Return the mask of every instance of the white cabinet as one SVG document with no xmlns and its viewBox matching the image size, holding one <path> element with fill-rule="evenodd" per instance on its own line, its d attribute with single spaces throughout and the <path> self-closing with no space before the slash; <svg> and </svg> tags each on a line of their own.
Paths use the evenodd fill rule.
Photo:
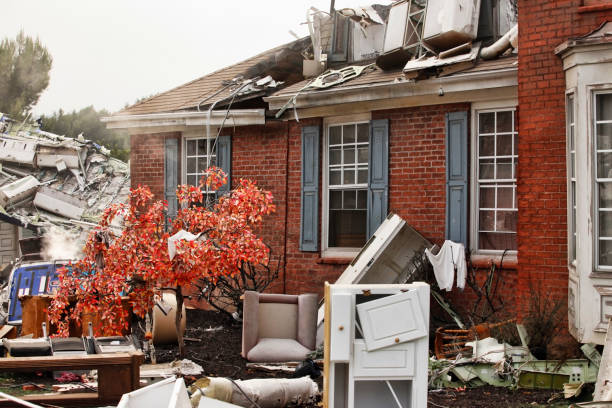
<svg viewBox="0 0 612 408">
<path fill-rule="evenodd" d="M 324 406 L 331 408 L 357 408 L 394 407 L 408 408 L 427 407 L 428 330 L 429 314 L 429 285 L 419 282 L 414 284 L 391 285 L 326 285 L 325 306 L 326 310 L 325 331 L 325 359 Z"/>
</svg>

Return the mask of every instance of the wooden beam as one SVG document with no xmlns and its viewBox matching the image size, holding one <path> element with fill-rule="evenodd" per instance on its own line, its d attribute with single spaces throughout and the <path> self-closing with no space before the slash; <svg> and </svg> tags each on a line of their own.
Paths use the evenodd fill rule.
<svg viewBox="0 0 612 408">
<path fill-rule="evenodd" d="M 330 342 L 331 328 L 330 324 L 331 314 L 330 305 L 331 301 L 330 292 L 330 284 L 325 281 L 324 292 L 324 351 L 323 396 L 323 408 L 329 408 L 329 395 L 330 373 Z"/>
</svg>

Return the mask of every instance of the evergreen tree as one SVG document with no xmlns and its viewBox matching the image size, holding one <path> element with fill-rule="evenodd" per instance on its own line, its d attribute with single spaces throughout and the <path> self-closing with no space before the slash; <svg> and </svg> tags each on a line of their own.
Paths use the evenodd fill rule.
<svg viewBox="0 0 612 408">
<path fill-rule="evenodd" d="M 34 40 L 21 31 L 14 40 L 6 38 L 0 44 L 0 112 L 5 113 L 16 119 L 20 119 L 26 116 L 37 102 L 41 94 L 48 86 L 50 77 L 49 73 L 52 63 L 52 58 L 47 49 L 42 44 L 39 39 Z"/>
</svg>

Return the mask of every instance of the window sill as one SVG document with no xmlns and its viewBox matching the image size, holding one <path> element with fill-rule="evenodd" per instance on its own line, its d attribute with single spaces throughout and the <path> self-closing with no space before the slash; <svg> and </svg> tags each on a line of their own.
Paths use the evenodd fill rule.
<svg viewBox="0 0 612 408">
<path fill-rule="evenodd" d="M 608 3 L 599 4 L 595 5 L 582 6 L 578 7 L 578 13 L 585 13 L 601 11 L 612 10 L 612 2 L 608 2 Z"/>
<path fill-rule="evenodd" d="M 354 258 L 342 257 L 319 257 L 321 258 L 317 258 L 316 263 L 319 264 L 344 265 L 347 265 L 351 263 L 353 259 Z"/>
<path fill-rule="evenodd" d="M 502 260 L 502 255 L 492 254 L 474 254 L 470 256 L 470 261 L 473 266 L 477 268 L 490 268 L 494 263 L 496 267 L 500 267 L 500 263 L 503 269 L 511 269 L 516 270 L 518 262 L 516 253 L 508 254 L 503 257 L 503 263 Z"/>
</svg>

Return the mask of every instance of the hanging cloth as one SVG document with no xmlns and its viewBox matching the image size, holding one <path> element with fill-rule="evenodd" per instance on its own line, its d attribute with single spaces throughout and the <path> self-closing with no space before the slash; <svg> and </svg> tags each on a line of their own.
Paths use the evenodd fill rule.
<svg viewBox="0 0 612 408">
<path fill-rule="evenodd" d="M 439 288 L 448 291 L 452 290 L 455 274 L 457 275 L 457 287 L 461 289 L 465 288 L 466 272 L 465 250 L 463 244 L 446 240 L 437 255 L 432 254 L 429 249 L 425 249 L 425 253 L 433 267 L 434 272 Z"/>
</svg>

